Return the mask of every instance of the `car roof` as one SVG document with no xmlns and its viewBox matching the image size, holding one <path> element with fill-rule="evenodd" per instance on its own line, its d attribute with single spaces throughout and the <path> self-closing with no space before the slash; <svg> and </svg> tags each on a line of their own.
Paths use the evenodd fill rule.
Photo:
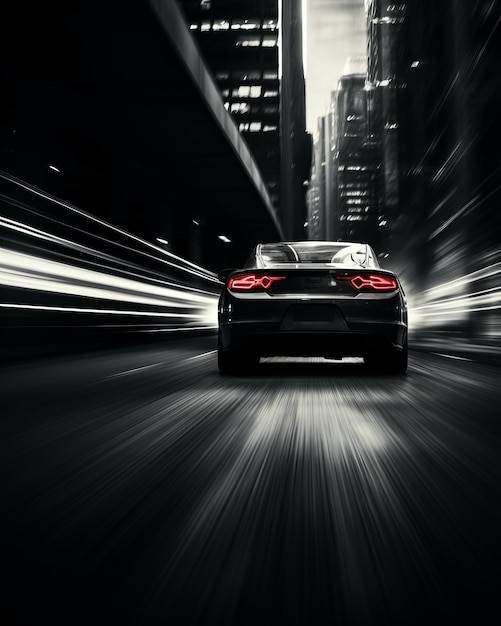
<svg viewBox="0 0 501 626">
<path fill-rule="evenodd" d="M 289 245 L 300 244 L 303 246 L 323 246 L 326 244 L 330 244 L 338 246 L 346 246 L 363 245 L 367 245 L 367 244 L 360 242 L 335 241 L 325 240 L 299 240 L 295 241 L 285 241 L 267 242 L 263 242 L 259 245 L 275 245 L 279 244 L 284 245 Z"/>
</svg>

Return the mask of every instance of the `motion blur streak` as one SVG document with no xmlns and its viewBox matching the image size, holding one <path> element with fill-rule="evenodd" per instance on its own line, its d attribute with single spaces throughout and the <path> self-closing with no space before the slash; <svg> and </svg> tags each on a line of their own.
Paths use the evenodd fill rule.
<svg viewBox="0 0 501 626">
<path fill-rule="evenodd" d="M 69 294 L 81 296 L 147 304 L 160 306 L 185 307 L 195 304 L 208 306 L 215 301 L 215 297 L 202 296 L 197 293 L 187 293 L 187 287 L 177 290 L 119 277 L 44 259 L 0 249 L 1 258 L 0 269 L 0 281 L 7 286 Z"/>
<path fill-rule="evenodd" d="M 71 250 L 81 251 L 101 259 L 103 254 L 98 251 L 81 245 L 77 243 L 51 234 L 32 227 L 26 224 L 12 220 L 0 217 L 0 227 L 6 228 L 39 239 L 58 244 L 63 245 Z M 162 260 L 165 263 L 177 269 L 186 270 L 195 275 L 212 280 L 215 277 L 202 268 L 202 272 L 194 271 L 173 263 Z M 156 249 L 165 254 L 171 254 L 162 249 L 158 248 Z M 188 261 L 189 265 L 193 265 Z"/>
<path fill-rule="evenodd" d="M 222 378 L 217 374 L 214 337 L 180 340 L 165 346 L 67 358 L 0 372 L 5 387 L 0 437 L 5 472 L 11 477 L 0 489 L 7 527 L 0 535 L 5 555 L 7 601 L 55 624 L 208 626 L 213 624 L 247 626 L 265 623 L 277 626 L 373 626 L 490 624 L 486 617 L 497 605 L 501 478 L 499 461 L 498 368 L 430 355 L 412 356 L 407 377 L 371 375 L 360 364 L 262 364 L 254 377 Z M 22 599 L 38 593 L 36 607 Z"/>
<path fill-rule="evenodd" d="M 5 173 L 0 172 L 0 177 L 11 195 L 0 195 L 0 234 L 2 244 L 0 248 L 0 288 L 2 292 L 2 325 L 12 330 L 10 342 L 15 346 L 15 342 L 45 341 L 44 336 L 35 334 L 48 328 L 67 330 L 74 328 L 86 329 L 123 326 L 128 332 L 141 330 L 141 317 L 145 317 L 143 326 L 155 325 L 157 331 L 166 325 L 171 330 L 177 328 L 204 329 L 217 327 L 217 300 L 221 285 L 214 273 L 153 244 L 105 222 Z M 22 189 L 24 196 L 16 196 Z M 131 315 L 137 320 L 131 324 Z"/>
<path fill-rule="evenodd" d="M 185 266 L 200 270 L 201 274 L 197 271 L 192 274 L 201 275 L 214 282 L 219 282 L 215 274 L 193 263 L 159 247 L 98 218 L 91 214 L 86 212 L 43 191 L 16 178 L 5 172 L 0 171 L 0 178 L 5 180 L 37 196 L 57 205 L 94 223 L 104 227 L 111 232 L 124 236 L 129 240 L 138 244 L 182 262 L 184 271 L 192 271 Z M 181 266 L 170 263 L 178 269 Z"/>
<path fill-rule="evenodd" d="M 495 263 L 445 283 L 437 285 L 423 292 L 419 298 L 420 306 L 412 305 L 412 298 L 409 308 L 410 329 L 418 329 L 429 324 L 441 324 L 466 319 L 470 313 L 495 310 L 501 309 L 501 289 L 499 285 L 501 276 L 501 263 Z M 485 286 L 486 279 L 497 286 L 475 290 L 474 284 L 479 283 Z"/>
<path fill-rule="evenodd" d="M 9 309 L 23 309 L 37 311 L 50 311 L 71 312 L 92 313 L 96 313 L 116 315 L 126 316 L 130 315 L 157 317 L 167 317 L 197 319 L 207 319 L 202 315 L 186 314 L 159 312 L 151 312 L 127 310 L 100 309 L 84 308 L 61 307 L 36 305 L 21 305 L 10 303 L 0 303 L 0 308 Z"/>
</svg>

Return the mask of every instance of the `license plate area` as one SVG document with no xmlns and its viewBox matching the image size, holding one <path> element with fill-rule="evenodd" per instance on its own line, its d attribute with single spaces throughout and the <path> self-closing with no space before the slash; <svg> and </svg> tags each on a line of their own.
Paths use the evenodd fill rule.
<svg viewBox="0 0 501 626">
<path fill-rule="evenodd" d="M 336 331 L 349 330 L 345 320 L 337 306 L 330 305 L 294 305 L 289 309 L 282 322 L 281 326 L 281 330 L 327 330 Z"/>
</svg>

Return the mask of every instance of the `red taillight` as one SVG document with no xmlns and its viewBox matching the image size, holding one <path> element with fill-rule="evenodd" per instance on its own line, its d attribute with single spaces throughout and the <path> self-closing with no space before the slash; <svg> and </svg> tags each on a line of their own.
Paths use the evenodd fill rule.
<svg viewBox="0 0 501 626">
<path fill-rule="evenodd" d="M 349 280 L 352 286 L 359 290 L 366 288 L 380 291 L 383 290 L 389 291 L 397 289 L 397 281 L 390 276 L 377 274 L 372 274 L 364 276 L 360 275 L 336 276 L 337 280 Z"/>
<path fill-rule="evenodd" d="M 251 274 L 245 274 L 230 278 L 228 285 L 228 289 L 236 291 L 248 291 L 256 289 L 268 289 L 275 281 L 285 279 L 285 276 L 274 276 Z"/>
</svg>

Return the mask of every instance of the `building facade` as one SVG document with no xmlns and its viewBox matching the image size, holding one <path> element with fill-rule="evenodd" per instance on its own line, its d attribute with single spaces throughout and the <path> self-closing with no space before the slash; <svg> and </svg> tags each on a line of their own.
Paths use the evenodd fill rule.
<svg viewBox="0 0 501 626">
<path fill-rule="evenodd" d="M 306 133 L 304 79 L 302 64 L 302 51 L 301 0 L 285 3 L 282 13 L 280 0 L 178 0 L 188 25 L 218 86 L 226 108 L 233 117 L 240 132 L 245 139 L 263 176 L 271 199 L 288 238 L 296 238 L 301 234 L 306 214 L 305 187 L 302 182 L 308 177 L 311 155 L 311 139 Z"/>
<path fill-rule="evenodd" d="M 501 264 L 501 222 L 497 201 L 501 180 L 496 148 L 501 140 L 501 85 L 497 63 L 500 54 L 501 6 L 495 2 L 447 0 L 437 3 L 430 0 L 408 0 L 403 3 L 389 4 L 380 0 L 367 0 L 369 79 L 373 101 L 370 125 L 379 142 L 383 173 L 383 204 L 391 214 L 391 236 L 388 249 L 395 268 L 416 291 L 425 294 L 419 314 L 423 323 L 447 323 L 450 330 L 456 327 L 469 335 L 501 337 L 501 322 L 499 318 L 499 268 Z"/>
<path fill-rule="evenodd" d="M 337 121 L 337 145 L 336 156 L 337 190 L 334 217 L 333 233 L 336 239 L 343 240 L 361 241 L 369 243 L 378 251 L 381 243 L 381 228 L 386 227 L 386 221 L 382 215 L 378 201 L 378 189 L 377 180 L 379 163 L 372 148 L 372 144 L 369 140 L 368 109 L 368 94 L 365 74 L 344 75 L 339 81 L 336 99 Z"/>
<path fill-rule="evenodd" d="M 308 211 L 307 216 L 307 238 L 311 240 L 319 240 L 326 239 L 326 161 L 326 151 L 325 132 L 326 120 L 324 116 L 317 119 L 317 131 L 314 136 L 311 175 L 307 196 Z"/>
</svg>

